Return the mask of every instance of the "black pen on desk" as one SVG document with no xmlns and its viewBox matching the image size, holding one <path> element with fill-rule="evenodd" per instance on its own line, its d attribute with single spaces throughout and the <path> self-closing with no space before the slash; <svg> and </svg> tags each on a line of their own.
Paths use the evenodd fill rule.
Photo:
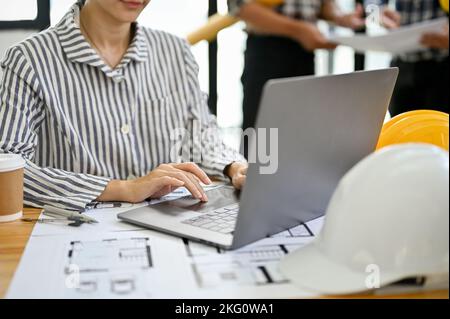
<svg viewBox="0 0 450 319">
<path fill-rule="evenodd" d="M 66 218 L 54 218 L 50 219 L 42 218 L 22 218 L 21 220 L 25 222 L 30 222 L 47 223 L 55 223 L 66 222 L 71 221 Z"/>
</svg>

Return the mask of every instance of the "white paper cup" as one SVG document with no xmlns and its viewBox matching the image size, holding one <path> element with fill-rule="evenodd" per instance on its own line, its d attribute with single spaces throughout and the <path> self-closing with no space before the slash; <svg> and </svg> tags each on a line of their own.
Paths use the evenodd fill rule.
<svg viewBox="0 0 450 319">
<path fill-rule="evenodd" d="M 19 155 L 13 154 L 0 154 L 0 223 L 14 221 L 21 218 L 23 214 L 23 195 L 24 173 L 25 160 Z"/>
</svg>

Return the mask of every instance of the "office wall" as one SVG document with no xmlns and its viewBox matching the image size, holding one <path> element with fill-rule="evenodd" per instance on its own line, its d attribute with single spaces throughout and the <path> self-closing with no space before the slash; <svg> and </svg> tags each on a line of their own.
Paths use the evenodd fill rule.
<svg viewBox="0 0 450 319">
<path fill-rule="evenodd" d="M 4 22 L 23 20 L 35 20 L 37 16 L 37 0 L 21 0 L 7 1 L 3 0 L 1 4 L 0 17 L 0 21 L 6 21 Z M 0 30 L 0 60 L 8 48 L 16 43 L 21 41 L 31 35 L 37 31 L 29 30 L 19 30 L 14 29 L 12 30 Z M 2 71 L 0 68 L 0 80 L 1 82 Z"/>
<path fill-rule="evenodd" d="M 12 30 L 8 31 L 1 31 L 0 34 L 0 55 L 1 59 L 8 48 L 18 42 L 26 38 L 34 33 L 33 31 L 25 30 L 16 30 L 10 31 Z M 2 71 L 0 68 L 0 80 L 1 82 Z"/>
<path fill-rule="evenodd" d="M 37 15 L 37 0 L 16 0 L 12 1 L 2 0 L 1 3 L 0 17 L 0 21 L 6 21 L 27 20 L 34 20 Z"/>
</svg>

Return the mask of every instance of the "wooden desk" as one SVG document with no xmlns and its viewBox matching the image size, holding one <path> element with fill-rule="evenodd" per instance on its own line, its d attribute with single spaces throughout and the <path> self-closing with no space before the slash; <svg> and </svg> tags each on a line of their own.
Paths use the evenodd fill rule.
<svg viewBox="0 0 450 319">
<path fill-rule="evenodd" d="M 15 222 L 0 224 L 0 298 L 4 297 L 14 274 L 34 226 L 34 222 L 24 222 L 19 220 Z M 352 296 L 345 296 L 344 298 L 391 298 L 424 299 L 449 299 L 449 292 L 448 291 L 437 291 L 407 295 L 385 296 L 356 295 Z M 24 217 L 35 219 L 39 217 L 41 210 L 37 209 L 24 209 Z"/>
<path fill-rule="evenodd" d="M 24 222 L 19 220 L 11 223 L 0 223 L 0 296 L 2 299 L 5 295 L 8 287 L 16 269 L 32 231 L 35 223 L 33 222 Z M 24 217 L 35 219 L 39 217 L 41 210 L 39 209 L 24 209 Z"/>
</svg>

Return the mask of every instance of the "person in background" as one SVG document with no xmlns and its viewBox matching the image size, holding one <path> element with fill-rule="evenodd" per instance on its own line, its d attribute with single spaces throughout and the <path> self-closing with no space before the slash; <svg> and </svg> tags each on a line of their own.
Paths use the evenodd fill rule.
<svg viewBox="0 0 450 319">
<path fill-rule="evenodd" d="M 449 108 L 449 30 L 448 25 L 441 32 L 431 33 L 422 35 L 422 45 L 427 48 L 425 51 L 409 53 L 395 57 L 392 62 L 392 66 L 399 67 L 400 72 L 390 109 L 391 117 L 409 111 L 423 109 L 430 109 L 448 113 Z M 391 13 L 391 17 L 395 17 L 396 22 L 391 28 L 397 27 L 434 19 L 444 17 L 448 14 L 441 8 L 439 0 L 422 0 L 418 1 L 404 0 L 396 0 L 396 12 Z"/>
<path fill-rule="evenodd" d="M 211 183 L 208 175 L 231 179 L 235 188 L 241 188 L 245 182 L 247 165 L 239 153 L 225 146 L 219 138 L 215 118 L 209 113 L 205 96 L 200 89 L 197 77 L 198 67 L 187 43 L 183 40 L 166 33 L 145 28 L 134 21 L 151 0 L 88 0 L 77 2 L 56 26 L 31 37 L 9 49 L 1 63 L 4 72 L 0 87 L 0 152 L 20 154 L 26 161 L 24 189 L 24 201 L 26 205 L 41 207 L 45 205 L 82 210 L 94 201 L 107 201 L 140 202 L 150 198 L 158 198 L 181 186 L 186 187 L 196 199 L 208 201 L 201 183 Z M 190 162 L 173 163 L 172 134 L 181 129 L 191 132 L 194 125 L 202 134 L 201 143 L 182 143 L 189 162 L 192 153 L 200 154 L 198 165 Z"/>
<path fill-rule="evenodd" d="M 319 18 L 327 20 L 340 26 L 356 29 L 362 28 L 365 24 L 363 7 L 359 4 L 353 13 L 347 14 L 342 13 L 334 0 L 286 0 L 283 5 L 272 8 L 266 7 L 250 0 L 228 0 L 230 14 L 238 16 L 247 23 L 247 30 L 248 36 L 245 54 L 245 65 L 242 80 L 244 92 L 243 109 L 243 129 L 254 127 L 264 85 L 270 79 L 308 75 L 313 75 L 315 71 L 315 62 L 314 49 L 334 49 L 336 45 L 329 42 L 319 30 L 316 23 Z"/>
</svg>

